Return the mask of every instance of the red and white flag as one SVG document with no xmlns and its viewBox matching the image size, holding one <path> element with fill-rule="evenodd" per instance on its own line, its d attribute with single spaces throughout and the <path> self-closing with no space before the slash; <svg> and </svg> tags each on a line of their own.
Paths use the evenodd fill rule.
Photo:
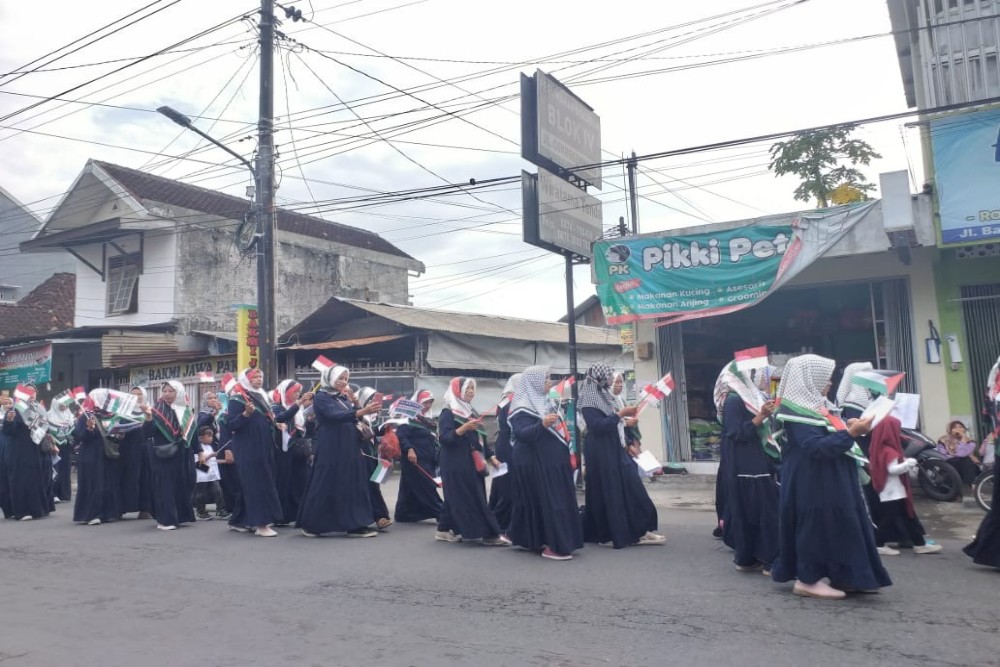
<svg viewBox="0 0 1000 667">
<path fill-rule="evenodd" d="M 323 372 L 336 366 L 336 363 L 330 360 L 323 355 L 319 355 L 311 364 L 312 367 L 322 374 Z"/>
<path fill-rule="evenodd" d="M 657 405 L 671 394 L 675 388 L 675 384 L 671 372 L 667 374 L 654 383 L 646 385 L 642 390 L 642 394 L 638 408 L 639 413 L 649 405 Z"/>
<path fill-rule="evenodd" d="M 768 366 L 768 351 L 766 346 L 756 347 L 738 351 L 734 354 L 737 370 L 742 371 L 750 371 Z"/>
<path fill-rule="evenodd" d="M 222 389 L 225 394 L 229 394 L 238 386 L 238 382 L 235 376 L 231 373 L 226 373 L 223 377 L 221 381 Z"/>
<path fill-rule="evenodd" d="M 198 381 L 201 383 L 213 383 L 215 380 L 214 374 L 212 372 L 204 371 L 202 372 L 198 372 L 197 375 Z"/>
<path fill-rule="evenodd" d="M 84 401 L 88 398 L 86 390 L 82 387 L 76 387 L 71 390 L 71 394 L 74 400 L 81 404 Z"/>
</svg>

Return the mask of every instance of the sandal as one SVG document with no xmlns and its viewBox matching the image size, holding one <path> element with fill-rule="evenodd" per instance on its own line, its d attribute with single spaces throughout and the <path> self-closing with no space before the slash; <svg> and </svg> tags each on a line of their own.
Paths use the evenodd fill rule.
<svg viewBox="0 0 1000 667">
<path fill-rule="evenodd" d="M 387 528 L 395 523 L 391 519 L 387 518 L 380 518 L 376 523 L 377 528 L 380 530 Z"/>
</svg>

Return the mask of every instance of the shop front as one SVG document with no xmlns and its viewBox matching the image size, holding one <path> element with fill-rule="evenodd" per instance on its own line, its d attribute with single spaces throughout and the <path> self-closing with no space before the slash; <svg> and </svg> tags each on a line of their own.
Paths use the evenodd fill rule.
<svg viewBox="0 0 1000 667">
<path fill-rule="evenodd" d="M 184 385 L 189 403 L 196 410 L 205 392 L 218 390 L 221 379 L 226 373 L 237 374 L 237 362 L 236 355 L 225 355 L 141 366 L 133 366 L 123 369 L 116 369 L 114 382 L 121 391 L 128 391 L 131 387 L 140 386 L 147 390 L 150 402 L 158 401 L 160 389 L 167 380 L 179 381 Z"/>
</svg>

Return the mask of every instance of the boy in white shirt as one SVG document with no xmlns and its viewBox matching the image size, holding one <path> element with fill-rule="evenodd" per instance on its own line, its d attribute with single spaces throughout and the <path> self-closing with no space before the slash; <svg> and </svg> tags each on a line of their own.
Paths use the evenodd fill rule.
<svg viewBox="0 0 1000 667">
<path fill-rule="evenodd" d="M 213 503 L 217 508 L 221 506 L 222 498 L 222 491 L 219 481 L 221 477 L 215 455 L 215 433 L 211 427 L 202 427 L 198 432 L 198 445 L 195 449 L 196 483 L 194 498 L 197 520 L 210 520 L 214 517 L 207 512 L 206 506 L 209 502 Z"/>
</svg>

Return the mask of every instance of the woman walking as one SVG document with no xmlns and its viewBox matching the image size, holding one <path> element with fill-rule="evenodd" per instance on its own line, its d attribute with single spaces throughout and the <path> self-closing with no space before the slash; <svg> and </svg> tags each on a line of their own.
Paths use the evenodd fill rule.
<svg viewBox="0 0 1000 667">
<path fill-rule="evenodd" d="M 318 424 L 314 460 L 297 523 L 304 536 L 313 537 L 330 533 L 343 533 L 350 537 L 374 537 L 378 532 L 370 527 L 375 521 L 369 496 L 367 467 L 361 449 L 361 435 L 358 428 L 359 423 L 366 415 L 376 413 L 381 406 L 373 404 L 360 409 L 348 385 L 349 373 L 346 367 L 336 366 L 326 369 L 321 375 L 321 389 L 313 401 L 313 408 Z"/>
<path fill-rule="evenodd" d="M 3 508 L 6 517 L 24 521 L 45 517 L 50 513 L 50 500 L 47 495 L 43 475 L 47 475 L 51 478 L 49 458 L 41 452 L 40 444 L 47 431 L 47 414 L 36 400 L 35 387 L 28 387 L 30 394 L 21 410 L 15 409 L 13 400 L 6 398 L 3 402 L 4 418 L 2 430 L 7 440 L 5 451 L 6 486 L 8 499 Z"/>
<path fill-rule="evenodd" d="M 780 456 L 778 449 L 771 439 L 770 418 L 776 406 L 766 393 L 772 376 L 772 367 L 766 367 L 753 370 L 753 382 L 733 361 L 723 369 L 717 381 L 714 392 L 717 413 L 722 424 L 721 456 L 729 462 L 724 474 L 721 470 L 718 483 L 724 486 L 727 500 L 722 526 L 724 543 L 734 550 L 734 563 L 738 571 L 763 571 L 768 576 L 778 552 L 778 515 L 779 489 L 774 475 Z"/>
<path fill-rule="evenodd" d="M 143 426 L 143 433 L 148 442 L 147 451 L 152 516 L 156 521 L 156 528 L 165 531 L 175 530 L 181 524 L 195 522 L 192 500 L 196 478 L 193 458 L 190 447 L 194 431 L 194 416 L 188 408 L 185 387 L 179 382 L 174 380 L 165 382 L 160 391 L 160 399 L 154 407 L 145 406 L 146 421 Z"/>
<path fill-rule="evenodd" d="M 488 474 L 487 459 L 499 467 L 499 462 L 488 447 L 481 419 L 471 404 L 476 392 L 475 379 L 459 377 L 452 379 L 444 398 L 445 407 L 441 412 L 438 423 L 441 446 L 440 466 L 444 492 L 444 501 L 434 539 L 447 542 L 478 540 L 489 546 L 509 546 L 509 540 L 500 536 L 500 527 L 488 505 L 484 477 Z"/>
<path fill-rule="evenodd" d="M 77 491 L 73 515 L 73 522 L 92 526 L 117 520 L 121 517 L 120 440 L 105 433 L 99 420 L 112 416 L 100 411 L 96 406 L 105 404 L 107 389 L 94 389 L 90 393 L 91 410 L 84 410 L 78 418 L 74 432 L 74 439 L 79 446 L 77 462 Z M 116 453 L 119 458 L 112 458 Z"/>
<path fill-rule="evenodd" d="M 489 509 L 494 513 L 501 530 L 501 535 L 506 536 L 509 530 L 512 504 L 512 485 L 509 469 L 512 462 L 513 452 L 511 440 L 511 431 L 508 419 L 515 384 L 520 377 L 519 373 L 511 376 L 508 380 L 502 392 L 501 397 L 496 409 L 496 415 L 498 431 L 494 449 L 494 455 L 500 463 L 508 464 L 508 474 L 493 478 L 491 482 L 489 501 Z"/>
<path fill-rule="evenodd" d="M 373 513 L 376 522 L 376 526 L 380 531 L 388 528 L 393 522 L 382 493 L 381 484 L 371 480 L 371 476 L 380 465 L 379 441 L 378 428 L 375 421 L 379 411 L 363 416 L 359 423 L 362 431 L 362 440 L 361 444 L 366 461 L 366 471 L 369 475 L 368 489 Z M 381 410 L 381 396 L 373 387 L 364 387 L 358 391 L 358 404 L 364 409 L 375 402 Z"/>
<path fill-rule="evenodd" d="M 298 402 L 302 394 L 303 385 L 291 379 L 286 379 L 278 384 L 277 388 L 272 392 L 272 405 L 276 421 L 285 424 L 281 428 L 281 446 L 275 449 L 276 469 L 276 482 L 282 509 L 282 518 L 278 525 L 287 525 L 295 522 L 305 490 L 309 471 L 307 461 L 303 458 L 297 456 L 290 446 L 293 440 L 304 436 L 305 420 L 305 410 L 311 403 L 310 399 L 303 400 L 301 409 Z M 294 407 L 295 412 L 287 416 Z"/>
<path fill-rule="evenodd" d="M 394 515 L 397 522 L 416 522 L 429 519 L 437 520 L 441 514 L 442 502 L 435 479 L 440 447 L 437 435 L 437 425 L 430 412 L 435 398 L 429 390 L 417 390 L 410 400 L 422 404 L 422 412 L 398 427 L 396 432 L 401 448 L 401 475 Z"/>
<path fill-rule="evenodd" d="M 550 384 L 548 367 L 534 366 L 526 369 L 516 385 L 509 418 L 514 446 L 512 474 L 513 504 L 509 537 L 514 545 L 540 553 L 545 558 L 553 560 L 571 560 L 572 552 L 584 546 L 570 456 L 570 443 L 568 430 L 555 405 L 546 399 Z"/>
<path fill-rule="evenodd" d="M 778 396 L 777 420 L 784 426 L 786 440 L 782 450 L 782 481 L 779 511 L 779 554 L 773 569 L 773 579 L 778 582 L 796 581 L 793 590 L 796 595 L 826 599 L 844 599 L 846 591 L 874 591 L 892 583 L 877 553 L 874 532 L 863 502 L 858 475 L 861 453 L 854 440 L 870 431 L 871 419 L 852 420 L 846 426 L 825 407 L 835 361 L 808 353 L 790 360 L 784 369 Z"/>
<path fill-rule="evenodd" d="M 54 465 L 55 477 L 53 481 L 53 499 L 54 503 L 69 502 L 72 498 L 72 451 L 74 446 L 73 437 L 76 421 L 73 414 L 68 405 L 61 402 L 55 402 L 48 411 L 47 415 L 49 427 L 49 434 L 57 450 L 55 454 L 58 458 L 58 462 Z"/>
</svg>

